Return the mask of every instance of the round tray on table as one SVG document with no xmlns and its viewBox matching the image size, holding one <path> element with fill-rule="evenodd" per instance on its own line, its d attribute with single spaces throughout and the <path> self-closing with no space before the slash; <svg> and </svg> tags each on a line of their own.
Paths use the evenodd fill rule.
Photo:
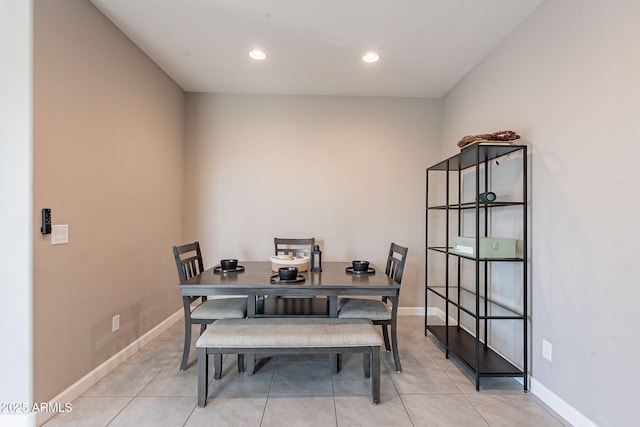
<svg viewBox="0 0 640 427">
<path fill-rule="evenodd" d="M 275 284 L 287 284 L 300 283 L 305 281 L 305 277 L 302 275 L 297 275 L 296 279 L 286 280 L 281 280 L 277 274 L 270 277 L 270 283 Z"/>
<path fill-rule="evenodd" d="M 245 267 L 240 265 L 239 265 L 234 269 L 224 269 L 220 266 L 217 266 L 213 268 L 214 273 L 226 273 L 237 272 L 241 272 L 245 271 Z"/>
<path fill-rule="evenodd" d="M 375 274 L 375 268 L 369 267 L 367 270 L 359 271 L 354 270 L 353 267 L 348 267 L 345 269 L 347 273 L 356 274 Z"/>
</svg>

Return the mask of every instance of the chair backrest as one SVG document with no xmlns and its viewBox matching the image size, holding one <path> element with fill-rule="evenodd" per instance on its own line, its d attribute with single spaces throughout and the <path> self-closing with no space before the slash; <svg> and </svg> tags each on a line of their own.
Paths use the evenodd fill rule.
<svg viewBox="0 0 640 427">
<path fill-rule="evenodd" d="M 274 240 L 275 255 L 288 255 L 297 256 L 302 253 L 305 256 L 310 256 L 315 244 L 315 238 L 276 238 Z"/>
<path fill-rule="evenodd" d="M 408 250 L 408 248 L 398 245 L 394 243 L 391 243 L 390 247 L 385 271 L 386 275 L 392 278 L 399 284 L 401 284 L 404 270 L 404 267 Z"/>
<path fill-rule="evenodd" d="M 196 242 L 180 246 L 173 246 L 173 252 L 180 281 L 183 282 L 204 271 L 204 267 L 199 243 L 197 240 Z"/>
</svg>

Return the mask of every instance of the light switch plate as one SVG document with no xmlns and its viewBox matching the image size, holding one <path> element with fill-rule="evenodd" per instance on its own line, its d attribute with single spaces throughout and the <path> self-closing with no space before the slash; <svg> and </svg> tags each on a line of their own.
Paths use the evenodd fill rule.
<svg viewBox="0 0 640 427">
<path fill-rule="evenodd" d="M 120 314 L 113 316 L 112 321 L 112 333 L 114 333 L 118 331 L 120 327 Z"/>
<path fill-rule="evenodd" d="M 552 360 L 552 344 L 548 341 L 543 339 L 542 342 L 542 357 L 551 362 Z"/>
<path fill-rule="evenodd" d="M 69 242 L 68 235 L 68 225 L 52 225 L 52 230 L 51 245 L 66 244 Z"/>
</svg>

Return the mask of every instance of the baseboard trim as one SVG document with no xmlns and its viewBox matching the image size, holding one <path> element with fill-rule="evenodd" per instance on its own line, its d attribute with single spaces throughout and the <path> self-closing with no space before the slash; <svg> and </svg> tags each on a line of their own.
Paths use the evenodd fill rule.
<svg viewBox="0 0 640 427">
<path fill-rule="evenodd" d="M 164 332 L 183 316 L 183 309 L 180 309 L 149 331 L 94 369 L 51 400 L 49 403 L 52 407 L 57 403 L 63 405 L 71 402 L 78 397 L 114 369 L 147 344 Z M 54 416 L 57 412 L 39 412 L 37 415 L 37 425 L 41 425 Z"/>
<path fill-rule="evenodd" d="M 424 307 L 398 307 L 398 316 L 424 316 L 425 312 L 425 311 Z"/>
<path fill-rule="evenodd" d="M 597 425 L 581 413 L 534 378 L 530 377 L 530 391 L 548 406 L 572 425 L 574 426 L 587 427 L 597 427 Z"/>
<path fill-rule="evenodd" d="M 4 413 L 0 415 L 0 427 L 32 427 L 36 425 L 36 418 L 35 413 L 31 412 L 26 413 L 16 413 L 8 414 Z"/>
</svg>

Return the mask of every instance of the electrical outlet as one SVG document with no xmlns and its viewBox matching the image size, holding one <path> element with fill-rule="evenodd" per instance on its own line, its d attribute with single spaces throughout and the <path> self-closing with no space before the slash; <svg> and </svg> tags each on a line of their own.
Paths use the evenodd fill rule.
<svg viewBox="0 0 640 427">
<path fill-rule="evenodd" d="M 542 342 L 542 354 L 543 358 L 544 358 L 551 362 L 552 360 L 552 344 L 549 342 L 543 339 Z"/>
<path fill-rule="evenodd" d="M 113 316 L 112 323 L 112 333 L 114 333 L 119 330 L 120 324 L 120 314 Z"/>
</svg>

